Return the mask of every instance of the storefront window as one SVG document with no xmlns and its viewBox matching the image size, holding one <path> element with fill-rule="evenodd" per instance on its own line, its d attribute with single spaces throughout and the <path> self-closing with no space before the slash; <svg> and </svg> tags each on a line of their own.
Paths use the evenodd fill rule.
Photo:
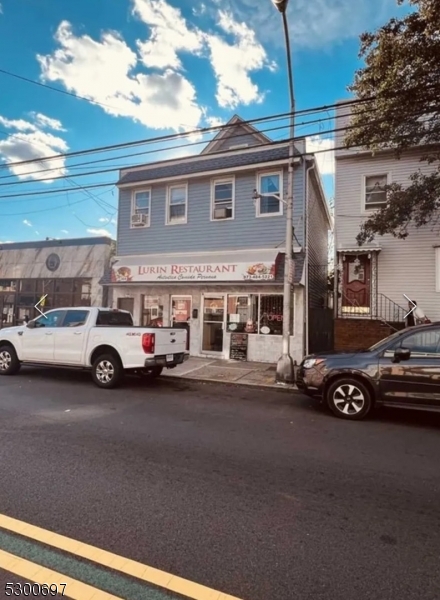
<svg viewBox="0 0 440 600">
<path fill-rule="evenodd" d="M 229 331 L 238 332 L 249 332 L 254 333 L 254 328 L 253 324 L 257 322 L 258 308 L 258 296 L 253 295 L 249 296 L 246 295 L 236 296 L 229 295 L 228 298 L 227 327 Z"/>
<path fill-rule="evenodd" d="M 16 289 L 16 281 L 6 280 L 4 279 L 0 279 L 0 291 L 15 291 Z"/>
<path fill-rule="evenodd" d="M 283 321 L 283 296 L 280 294 L 257 294 L 259 295 L 239 296 L 232 295 L 228 296 L 228 304 L 227 325 L 228 331 L 265 335 L 282 335 Z"/>
<path fill-rule="evenodd" d="M 160 302 L 160 298 L 156 296 L 142 296 L 142 306 L 141 325 L 144 327 L 163 327 L 163 306 Z"/>
<path fill-rule="evenodd" d="M 30 279 L 25 279 L 20 281 L 20 288 L 19 288 L 21 293 L 33 293 L 35 292 L 35 288 L 36 280 Z"/>
</svg>

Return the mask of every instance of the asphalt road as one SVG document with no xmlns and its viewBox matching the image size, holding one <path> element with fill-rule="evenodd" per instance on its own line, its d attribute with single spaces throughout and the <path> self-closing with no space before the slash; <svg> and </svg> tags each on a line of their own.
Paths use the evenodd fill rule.
<svg viewBox="0 0 440 600">
<path fill-rule="evenodd" d="M 285 392 L 196 383 L 163 378 L 150 385 L 134 380 L 119 390 L 101 391 L 92 384 L 87 373 L 23 369 L 18 376 L 0 379 L 0 512 L 234 595 L 245 600 L 438 600 L 440 596 L 440 415 L 387 410 L 367 422 L 355 423 L 338 420 L 307 398 Z"/>
</svg>

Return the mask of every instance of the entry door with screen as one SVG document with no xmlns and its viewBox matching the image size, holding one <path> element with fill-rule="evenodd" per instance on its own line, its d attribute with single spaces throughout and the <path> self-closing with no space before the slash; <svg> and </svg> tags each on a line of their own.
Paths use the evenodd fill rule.
<svg viewBox="0 0 440 600">
<path fill-rule="evenodd" d="M 224 328 L 225 306 L 225 297 L 220 295 L 221 296 L 204 297 L 203 306 L 203 327 L 202 350 L 204 352 L 208 352 L 221 353 L 223 350 L 223 336 Z"/>
</svg>

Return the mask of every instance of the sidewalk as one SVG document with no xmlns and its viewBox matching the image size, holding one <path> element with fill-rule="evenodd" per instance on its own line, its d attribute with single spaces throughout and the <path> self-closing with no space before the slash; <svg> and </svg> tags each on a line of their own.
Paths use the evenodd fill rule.
<svg viewBox="0 0 440 600">
<path fill-rule="evenodd" d="M 248 362 L 191 357 L 183 364 L 173 369 L 164 369 L 162 376 L 187 379 L 210 382 L 225 382 L 233 384 L 241 385 L 282 389 L 297 390 L 296 386 L 292 385 L 280 385 L 275 382 L 276 364 Z"/>
</svg>

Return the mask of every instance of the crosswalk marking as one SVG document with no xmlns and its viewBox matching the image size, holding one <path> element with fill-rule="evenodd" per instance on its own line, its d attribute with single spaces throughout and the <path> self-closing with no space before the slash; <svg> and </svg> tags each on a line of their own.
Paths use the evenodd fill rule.
<svg viewBox="0 0 440 600">
<path fill-rule="evenodd" d="M 102 566 L 110 568 L 124 574 L 186 597 L 192 600 L 242 600 L 238 598 L 171 574 L 130 559 L 125 558 L 87 544 L 4 515 L 0 514 L 0 528 L 4 529 L 47 545 L 72 554 Z M 117 597 L 106 594 L 108 596 L 93 597 L 93 600 L 110 600 Z M 84 595 L 77 600 L 88 600 Z"/>
<path fill-rule="evenodd" d="M 66 576 L 52 570 L 11 554 L 0 549 L 0 568 L 17 576 L 28 582 L 50 585 L 56 584 L 62 592 L 61 584 L 66 584 L 63 595 L 72 600 L 124 600 L 118 597 L 97 589 L 89 585 Z"/>
</svg>

